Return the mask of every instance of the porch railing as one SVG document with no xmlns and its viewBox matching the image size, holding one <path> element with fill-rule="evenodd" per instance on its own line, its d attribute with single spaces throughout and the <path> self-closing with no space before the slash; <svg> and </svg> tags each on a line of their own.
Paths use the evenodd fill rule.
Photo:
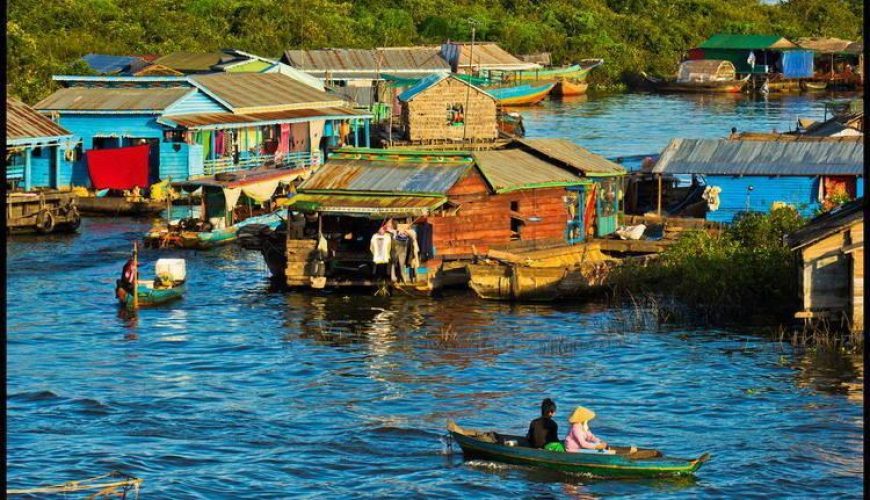
<svg viewBox="0 0 870 500">
<path fill-rule="evenodd" d="M 273 154 L 264 154 L 244 156 L 235 161 L 233 157 L 226 157 L 204 160 L 203 165 L 204 175 L 213 175 L 221 173 L 252 169 L 258 167 L 268 164 L 273 164 L 278 168 L 284 167 L 293 168 L 308 168 L 321 164 L 321 153 L 318 151 L 313 153 L 305 152 L 293 152 L 285 154 L 279 157 Z"/>
</svg>

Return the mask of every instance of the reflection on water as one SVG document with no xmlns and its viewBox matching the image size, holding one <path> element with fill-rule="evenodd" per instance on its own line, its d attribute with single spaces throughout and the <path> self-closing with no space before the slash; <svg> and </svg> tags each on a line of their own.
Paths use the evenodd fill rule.
<svg viewBox="0 0 870 500">
<path fill-rule="evenodd" d="M 863 479 L 863 365 L 859 357 L 824 357 L 730 331 L 657 331 L 599 304 L 515 305 L 483 302 L 461 291 L 435 300 L 348 293 L 277 293 L 271 290 L 260 254 L 230 247 L 208 252 L 142 250 L 143 269 L 162 256 L 187 258 L 188 292 L 182 301 L 127 316 L 116 306 L 112 287 L 132 244 L 149 226 L 149 220 L 85 219 L 79 235 L 12 238 L 8 242 L 7 477 L 12 487 L 71 480 L 120 469 L 145 479 L 144 493 L 156 498 L 287 497 L 299 495 L 463 497 L 467 496 L 593 498 L 616 495 L 699 497 L 728 496 L 858 497 Z M 713 455 L 694 481 L 597 481 L 520 468 L 464 463 L 458 453 L 445 457 L 441 440 L 448 417 L 470 427 L 523 434 L 544 396 L 557 399 L 557 420 L 564 432 L 569 408 L 580 403 L 596 409 L 595 429 L 605 440 L 659 448 L 674 456 Z M 630 95 L 588 99 L 580 103 L 551 102 L 530 111 L 529 135 L 548 133 L 588 137 L 591 149 L 614 154 L 644 153 L 664 145 L 673 133 L 675 112 L 685 113 L 697 135 L 717 136 L 735 120 L 765 129 L 819 105 L 810 99 L 754 101 Z"/>
</svg>

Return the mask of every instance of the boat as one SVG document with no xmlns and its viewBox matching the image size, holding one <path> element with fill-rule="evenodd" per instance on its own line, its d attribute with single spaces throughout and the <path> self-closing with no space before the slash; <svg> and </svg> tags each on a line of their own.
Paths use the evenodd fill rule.
<svg viewBox="0 0 870 500">
<path fill-rule="evenodd" d="M 79 196 L 77 199 L 77 205 L 79 210 L 82 214 L 96 216 L 128 216 L 139 217 L 159 214 L 159 213 L 167 208 L 167 202 L 142 198 L 120 197 L 106 196 L 102 197 L 96 196 Z"/>
<path fill-rule="evenodd" d="M 462 428 L 450 419 L 447 425 L 450 436 L 460 447 L 466 460 L 479 459 L 587 475 L 600 478 L 624 479 L 674 477 L 692 475 L 711 457 L 707 452 L 694 459 L 665 457 L 660 450 L 629 447 L 613 447 L 609 450 L 587 450 L 577 453 L 558 452 L 528 447 L 528 442 L 524 436 L 509 435 L 492 432 L 483 432 Z"/>
<path fill-rule="evenodd" d="M 530 105 L 535 104 L 545 99 L 556 84 L 551 82 L 538 85 L 525 84 L 505 87 L 492 87 L 484 88 L 485 91 L 496 99 L 499 105 L 509 106 Z"/>
<path fill-rule="evenodd" d="M 200 216 L 167 221 L 158 221 L 145 235 L 145 245 L 155 248 L 210 249 L 236 241 L 238 230 L 248 224 L 263 224 L 276 228 L 287 215 L 286 209 L 274 211 L 273 201 L 275 197 L 281 195 L 293 181 L 309 171 L 303 168 L 264 168 L 260 169 L 221 174 L 176 183 L 178 187 L 186 191 L 202 190 Z"/>
<path fill-rule="evenodd" d="M 584 82 L 591 70 L 603 64 L 603 59 L 586 59 L 577 64 L 561 67 L 536 70 L 526 70 L 507 73 L 504 80 L 520 83 L 524 82 L 551 81 L 563 79 L 567 79 L 579 82 Z"/>
<path fill-rule="evenodd" d="M 801 80 L 800 85 L 801 90 L 806 91 L 825 91 L 829 82 L 823 81 Z"/>
<path fill-rule="evenodd" d="M 742 79 L 737 78 L 735 65 L 731 61 L 716 59 L 684 60 L 679 67 L 676 77 L 672 78 L 658 78 L 652 77 L 643 72 L 640 73 L 648 83 L 656 90 L 661 92 L 714 93 L 740 93 L 749 80 L 751 75 L 747 75 Z"/>
<path fill-rule="evenodd" d="M 81 218 L 76 203 L 76 197 L 73 193 L 54 190 L 41 190 L 34 192 L 8 192 L 6 198 L 6 227 L 8 233 L 33 232 L 40 234 L 50 234 L 56 232 L 75 232 L 81 224 Z"/>
<path fill-rule="evenodd" d="M 469 287 L 481 298 L 488 300 L 542 302 L 551 301 L 564 297 L 572 297 L 595 290 L 603 285 L 609 272 L 620 261 L 602 254 L 598 243 L 590 244 L 562 245 L 551 248 L 509 252 L 491 248 L 484 258 L 467 265 Z"/>
<path fill-rule="evenodd" d="M 583 81 L 574 80 L 566 78 L 560 78 L 556 83 L 552 91 L 552 94 L 558 96 L 570 96 L 585 95 L 589 85 Z"/>
<path fill-rule="evenodd" d="M 186 268 L 184 259 L 158 259 L 155 265 L 155 280 L 138 280 L 138 274 L 133 281 L 133 287 L 136 291 L 135 295 L 122 288 L 120 279 L 116 284 L 116 297 L 121 305 L 128 310 L 135 310 L 141 307 L 150 307 L 170 302 L 182 298 L 185 291 Z M 133 258 L 134 264 L 138 269 L 138 252 L 137 247 L 134 243 Z"/>
</svg>

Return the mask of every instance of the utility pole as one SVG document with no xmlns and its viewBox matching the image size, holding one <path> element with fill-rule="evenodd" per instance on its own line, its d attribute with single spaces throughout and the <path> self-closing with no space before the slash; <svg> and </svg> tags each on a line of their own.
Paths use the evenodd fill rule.
<svg viewBox="0 0 870 500">
<path fill-rule="evenodd" d="M 471 84 L 470 81 L 466 81 L 466 95 L 465 104 L 463 110 L 463 144 L 466 140 L 466 136 L 467 124 L 469 116 L 469 101 Z M 474 76 L 474 65 L 473 54 L 477 22 L 473 19 L 469 17 L 468 21 L 472 27 L 472 32 L 471 45 L 469 53 L 470 67 L 470 72 L 469 76 Z M 460 50 L 460 59 L 461 57 L 461 48 Z"/>
</svg>

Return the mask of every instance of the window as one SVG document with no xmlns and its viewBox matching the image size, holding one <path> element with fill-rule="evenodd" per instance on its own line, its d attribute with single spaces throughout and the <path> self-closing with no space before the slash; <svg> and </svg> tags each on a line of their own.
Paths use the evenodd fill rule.
<svg viewBox="0 0 870 500">
<path fill-rule="evenodd" d="M 520 211 L 519 210 L 519 201 L 511 201 L 510 204 L 510 210 L 516 212 Z"/>
<path fill-rule="evenodd" d="M 464 109 L 462 104 L 455 103 L 447 105 L 446 119 L 447 117 L 447 124 L 451 126 L 460 126 L 464 125 Z"/>
<path fill-rule="evenodd" d="M 164 132 L 164 142 L 181 143 L 185 141 L 184 132 L 181 130 L 168 130 Z"/>
</svg>

